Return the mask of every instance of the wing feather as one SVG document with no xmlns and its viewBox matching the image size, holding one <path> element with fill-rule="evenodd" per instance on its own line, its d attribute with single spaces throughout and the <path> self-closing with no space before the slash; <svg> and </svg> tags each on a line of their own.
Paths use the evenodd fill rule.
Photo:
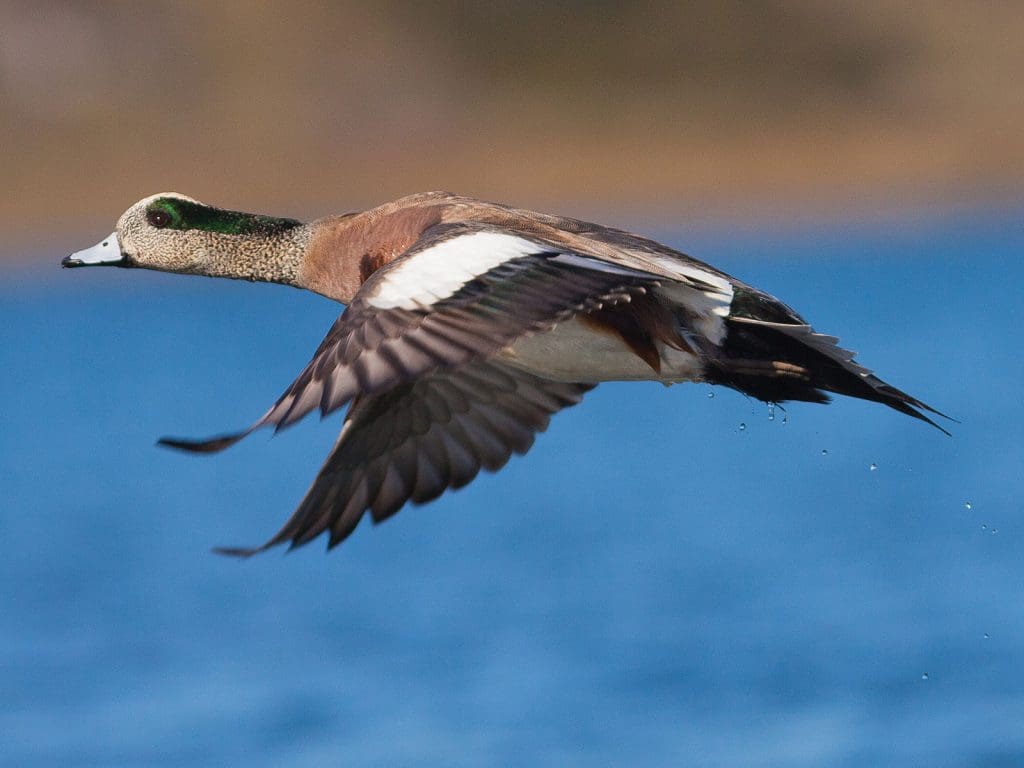
<svg viewBox="0 0 1024 768">
<path fill-rule="evenodd" d="M 456 370 L 435 372 L 381 394 L 357 397 L 346 418 L 339 439 L 297 510 L 276 535 L 260 547 L 220 549 L 222 553 L 247 556 L 288 541 L 295 548 L 328 531 L 330 548 L 348 536 L 368 511 L 376 523 L 396 514 L 408 502 L 423 503 L 472 481 L 482 469 L 498 470 L 515 454 L 525 454 L 556 411 L 579 402 L 593 384 L 548 381 L 495 361 L 476 361 Z"/>
<path fill-rule="evenodd" d="M 372 274 L 326 336 L 309 363 L 279 399 L 251 428 L 241 432 L 198 441 L 164 438 L 161 443 L 189 451 L 208 452 L 225 449 L 263 425 L 273 425 L 276 431 L 292 425 L 317 408 L 324 416 L 342 407 L 355 397 L 377 395 L 436 371 L 451 370 L 475 361 L 488 359 L 521 337 L 544 332 L 577 313 L 626 302 L 661 285 L 656 275 L 587 255 L 566 252 L 565 248 L 502 231 L 480 232 L 465 225 L 454 232 L 449 228 L 426 236 L 406 254 Z M 486 430 L 465 423 L 462 430 L 486 445 Z M 454 259 L 456 278 L 440 273 L 444 258 Z M 486 246 L 495 250 L 491 253 L 478 253 L 472 248 Z M 423 291 L 429 291 L 432 303 L 424 304 Z"/>
</svg>

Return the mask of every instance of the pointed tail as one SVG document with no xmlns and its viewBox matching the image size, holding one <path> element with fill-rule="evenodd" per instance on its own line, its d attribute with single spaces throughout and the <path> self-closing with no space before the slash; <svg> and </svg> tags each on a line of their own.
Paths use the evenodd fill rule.
<svg viewBox="0 0 1024 768">
<path fill-rule="evenodd" d="M 728 332 L 724 345 L 707 351 L 711 353 L 707 377 L 710 382 L 728 386 L 767 402 L 784 402 L 790 400 L 829 403 L 829 392 L 881 403 L 933 426 L 946 434 L 951 434 L 926 414 L 931 414 L 953 421 L 946 415 L 883 381 L 855 362 L 853 353 L 838 346 L 836 337 L 815 333 L 809 325 L 771 322 L 742 317 L 732 317 L 727 320 Z"/>
</svg>

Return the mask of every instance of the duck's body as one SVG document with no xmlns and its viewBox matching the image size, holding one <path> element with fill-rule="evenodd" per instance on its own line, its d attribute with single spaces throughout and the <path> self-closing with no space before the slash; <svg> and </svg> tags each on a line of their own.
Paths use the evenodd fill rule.
<svg viewBox="0 0 1024 768">
<path fill-rule="evenodd" d="M 575 403 L 598 382 L 614 380 L 701 381 L 726 385 L 773 403 L 792 399 L 827 403 L 826 391 L 877 401 L 931 423 L 921 410 L 933 410 L 868 373 L 829 337 L 816 334 L 798 314 L 776 299 L 660 243 L 612 228 L 438 192 L 406 197 L 365 212 L 325 218 L 310 223 L 224 211 L 172 193 L 141 200 L 121 217 L 117 231 L 101 244 L 66 258 L 65 266 L 107 264 L 284 283 L 308 289 L 348 305 L 308 366 L 278 401 L 249 431 L 205 441 L 166 440 L 172 446 L 206 452 L 223 449 L 261 425 L 287 426 L 316 408 L 326 414 L 352 401 L 339 441 L 303 502 L 284 528 L 262 548 L 229 551 L 247 555 L 286 541 L 298 546 L 329 530 L 331 547 L 349 534 L 367 510 L 379 522 L 410 501 L 422 502 L 469 482 L 481 468 L 496 470 L 514 453 L 524 453 L 555 411 Z"/>
<path fill-rule="evenodd" d="M 657 369 L 631 348 L 617 332 L 581 317 L 573 317 L 550 331 L 540 334 L 524 337 L 500 353 L 500 358 L 517 368 L 558 381 L 637 381 L 654 380 L 667 384 L 702 380 L 704 366 L 698 356 L 659 341 L 653 341 L 651 353 L 658 361 Z"/>
</svg>

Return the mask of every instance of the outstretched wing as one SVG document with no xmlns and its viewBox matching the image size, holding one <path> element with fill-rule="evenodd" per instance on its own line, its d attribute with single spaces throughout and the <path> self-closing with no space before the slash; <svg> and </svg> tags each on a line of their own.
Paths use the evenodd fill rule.
<svg viewBox="0 0 1024 768">
<path fill-rule="evenodd" d="M 349 410 L 338 441 L 297 510 L 277 534 L 259 548 L 220 548 L 223 554 L 249 556 L 290 540 L 293 549 L 329 531 L 329 548 L 337 545 L 353 531 L 368 510 L 376 523 L 398 512 L 407 501 L 419 504 L 435 498 L 449 488 L 460 488 L 474 479 L 482 468 L 493 472 L 503 466 L 513 453 L 525 454 L 532 445 L 536 434 L 545 430 L 553 412 L 578 403 L 593 384 L 549 381 L 494 361 L 477 361 L 451 371 L 438 371 L 376 395 L 359 395 Z"/>
<path fill-rule="evenodd" d="M 546 331 L 577 313 L 624 302 L 659 285 L 659 276 L 506 231 L 462 225 L 443 225 L 430 230 L 409 252 L 371 275 L 332 328 L 305 369 L 265 415 L 245 432 L 199 441 L 164 438 L 162 444 L 202 453 L 222 450 L 261 426 L 272 424 L 278 429 L 292 424 L 317 408 L 326 416 L 358 395 L 370 397 L 434 371 L 452 369 L 472 361 L 489 358 L 522 336 Z"/>
</svg>

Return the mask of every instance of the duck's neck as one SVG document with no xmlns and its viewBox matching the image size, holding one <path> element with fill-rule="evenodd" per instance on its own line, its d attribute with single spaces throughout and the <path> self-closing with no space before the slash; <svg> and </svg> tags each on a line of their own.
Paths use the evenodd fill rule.
<svg viewBox="0 0 1024 768">
<path fill-rule="evenodd" d="M 300 274 L 310 239 L 309 225 L 302 225 L 267 235 L 218 236 L 203 262 L 202 273 L 211 276 L 275 283 L 303 287 Z"/>
<path fill-rule="evenodd" d="M 426 229 L 440 221 L 442 209 L 436 205 L 389 211 L 385 206 L 362 213 L 332 216 L 265 234 L 221 237 L 203 262 L 203 274 L 284 284 L 309 290 L 345 304 L 349 304 L 364 281 L 375 271 L 406 251 Z"/>
</svg>

